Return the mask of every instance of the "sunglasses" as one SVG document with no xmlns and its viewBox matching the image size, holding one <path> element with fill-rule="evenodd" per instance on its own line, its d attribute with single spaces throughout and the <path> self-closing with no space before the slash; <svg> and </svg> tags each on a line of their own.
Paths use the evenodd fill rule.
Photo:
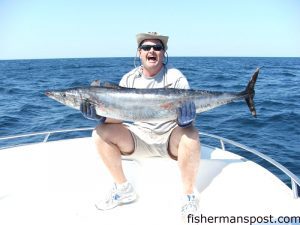
<svg viewBox="0 0 300 225">
<path fill-rule="evenodd" d="M 161 45 L 142 45 L 141 47 L 140 45 L 140 49 L 144 50 L 145 51 L 150 51 L 152 47 L 154 51 L 160 51 L 164 49 L 165 48 Z"/>
</svg>

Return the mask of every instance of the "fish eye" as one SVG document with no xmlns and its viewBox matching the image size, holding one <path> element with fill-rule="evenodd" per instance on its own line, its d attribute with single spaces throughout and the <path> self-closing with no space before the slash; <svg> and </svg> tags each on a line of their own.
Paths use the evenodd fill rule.
<svg viewBox="0 0 300 225">
<path fill-rule="evenodd" d="M 63 93 L 60 95 L 65 98 L 67 96 L 65 95 L 67 94 Z"/>
</svg>

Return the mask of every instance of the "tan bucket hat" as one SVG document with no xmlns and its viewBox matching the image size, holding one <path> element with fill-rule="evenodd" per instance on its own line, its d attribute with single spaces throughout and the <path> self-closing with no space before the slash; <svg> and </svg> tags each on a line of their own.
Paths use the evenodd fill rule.
<svg viewBox="0 0 300 225">
<path fill-rule="evenodd" d="M 161 41 L 163 44 L 166 51 L 168 48 L 167 44 L 168 40 L 169 37 L 167 36 L 161 35 L 156 32 L 149 32 L 147 33 L 138 33 L 136 36 L 138 47 L 139 47 L 142 41 L 149 39 L 157 39 Z"/>
</svg>

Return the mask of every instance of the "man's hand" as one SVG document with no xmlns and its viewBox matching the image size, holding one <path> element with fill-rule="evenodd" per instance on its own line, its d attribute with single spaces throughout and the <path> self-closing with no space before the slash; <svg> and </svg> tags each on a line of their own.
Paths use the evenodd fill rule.
<svg viewBox="0 0 300 225">
<path fill-rule="evenodd" d="M 185 128 L 191 126 L 196 117 L 196 109 L 195 105 L 193 101 L 185 101 L 187 102 L 183 102 L 181 106 L 177 108 L 177 123 L 179 127 Z"/>
<path fill-rule="evenodd" d="M 80 105 L 80 110 L 84 117 L 91 120 L 95 120 L 98 121 L 99 124 L 103 124 L 105 122 L 106 118 L 107 117 L 100 116 L 96 114 L 95 106 L 86 101 L 82 101 Z"/>
</svg>

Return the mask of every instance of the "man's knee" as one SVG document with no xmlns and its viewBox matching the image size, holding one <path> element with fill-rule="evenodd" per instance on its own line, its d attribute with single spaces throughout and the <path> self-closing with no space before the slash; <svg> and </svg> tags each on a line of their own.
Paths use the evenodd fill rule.
<svg viewBox="0 0 300 225">
<path fill-rule="evenodd" d="M 191 126 L 187 128 L 182 129 L 187 133 L 188 136 L 195 139 L 199 137 L 199 132 L 197 128 L 193 126 Z"/>
<path fill-rule="evenodd" d="M 134 142 L 131 134 L 129 130 L 122 124 L 103 124 L 96 127 L 92 134 L 94 141 L 97 145 L 105 143 L 109 144 L 113 144 L 113 145 L 118 147 L 120 151 L 126 153 L 130 153 L 134 151 Z"/>
<path fill-rule="evenodd" d="M 185 128 L 177 127 L 173 132 L 170 139 L 168 151 L 174 156 L 177 157 L 178 155 L 178 150 L 180 146 L 181 151 L 188 151 L 186 152 L 195 151 L 199 151 L 200 147 L 200 142 L 198 129 L 192 126 L 191 127 Z"/>
<path fill-rule="evenodd" d="M 185 128 L 180 128 L 181 139 L 180 140 L 184 142 L 195 141 L 199 142 L 199 133 L 196 127 L 192 126 L 191 127 Z"/>
<path fill-rule="evenodd" d="M 180 144 L 184 146 L 185 149 L 189 149 L 189 151 L 195 149 L 195 150 L 199 148 L 200 142 L 199 138 L 199 134 L 198 130 L 194 127 L 188 127 L 190 128 L 185 128 L 183 131 L 183 136 L 182 134 L 181 142 Z"/>
<path fill-rule="evenodd" d="M 98 141 L 99 139 L 104 141 L 108 141 L 110 136 L 111 136 L 111 132 L 112 132 L 110 128 L 111 124 L 102 124 L 100 125 L 99 125 L 94 129 L 92 133 L 92 139 L 93 137 L 94 141 Z"/>
<path fill-rule="evenodd" d="M 119 128 L 124 125 L 118 124 L 112 124 L 107 123 L 99 125 L 93 130 L 92 137 L 95 140 L 93 141 L 97 141 L 101 140 L 105 142 L 112 142 L 112 141 L 118 134 L 122 129 Z"/>
</svg>

